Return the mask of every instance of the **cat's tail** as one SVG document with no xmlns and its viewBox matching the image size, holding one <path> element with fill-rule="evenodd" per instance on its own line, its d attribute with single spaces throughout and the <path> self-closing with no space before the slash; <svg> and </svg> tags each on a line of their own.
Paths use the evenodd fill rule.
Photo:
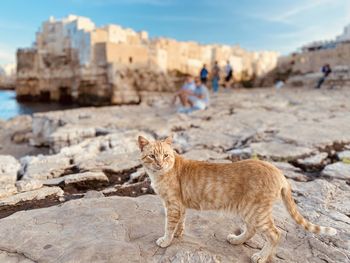
<svg viewBox="0 0 350 263">
<path fill-rule="evenodd" d="M 292 218 L 296 221 L 296 223 L 300 225 L 306 230 L 310 232 L 318 234 L 335 235 L 337 232 L 337 230 L 331 227 L 327 227 L 316 225 L 310 222 L 301 215 L 298 210 L 295 202 L 292 196 L 291 188 L 288 182 L 286 180 L 286 185 L 282 188 L 281 192 L 282 198 L 287 209 Z"/>
</svg>

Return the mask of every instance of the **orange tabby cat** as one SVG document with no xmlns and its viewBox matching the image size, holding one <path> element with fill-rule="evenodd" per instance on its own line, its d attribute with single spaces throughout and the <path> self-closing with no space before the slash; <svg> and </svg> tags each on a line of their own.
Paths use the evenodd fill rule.
<svg viewBox="0 0 350 263">
<path fill-rule="evenodd" d="M 274 224 L 272 213 L 272 208 L 275 201 L 282 197 L 285 205 L 293 219 L 307 230 L 314 233 L 321 234 L 335 235 L 337 231 L 333 228 L 315 225 L 306 220 L 298 211 L 292 196 L 290 185 L 280 170 L 271 164 L 257 160 L 247 160 L 231 163 L 211 163 L 184 159 L 174 151 L 171 145 L 173 140 L 169 137 L 162 141 L 150 142 L 140 135 L 138 139 L 143 164 L 151 180 L 152 186 L 156 192 L 163 199 L 166 210 L 165 235 L 155 242 L 161 247 L 166 247 L 170 245 L 173 237 L 179 237 L 184 233 L 185 208 L 201 210 L 220 210 L 232 212 L 240 216 L 246 224 L 244 232 L 238 235 L 228 234 L 227 241 L 234 245 L 242 244 L 251 238 L 257 232 L 261 232 L 266 238 L 267 242 L 260 251 L 252 256 L 251 261 L 255 263 L 265 263 L 273 253 L 280 238 L 280 233 Z"/>
</svg>

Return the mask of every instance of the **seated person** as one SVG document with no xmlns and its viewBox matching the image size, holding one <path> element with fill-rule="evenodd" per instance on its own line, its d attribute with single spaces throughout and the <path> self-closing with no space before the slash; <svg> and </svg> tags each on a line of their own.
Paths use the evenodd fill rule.
<svg viewBox="0 0 350 263">
<path fill-rule="evenodd" d="M 182 108 L 178 111 L 180 112 L 187 113 L 197 110 L 202 110 L 206 109 L 209 105 L 209 94 L 208 90 L 204 84 L 203 84 L 199 78 L 195 78 L 195 90 L 186 94 L 188 94 L 187 98 L 185 98 L 190 106 L 189 108 Z"/>
<path fill-rule="evenodd" d="M 192 105 L 189 104 L 188 97 L 188 96 L 194 92 L 195 88 L 195 84 L 191 75 L 187 75 L 186 78 L 186 79 L 180 90 L 176 92 L 172 102 L 172 104 L 174 104 L 176 103 L 176 99 L 179 98 L 182 106 L 187 107 Z"/>
</svg>

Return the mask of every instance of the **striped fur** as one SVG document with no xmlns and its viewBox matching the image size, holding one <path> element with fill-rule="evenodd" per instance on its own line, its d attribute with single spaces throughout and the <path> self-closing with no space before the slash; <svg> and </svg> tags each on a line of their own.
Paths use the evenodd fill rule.
<svg viewBox="0 0 350 263">
<path fill-rule="evenodd" d="M 287 187 L 282 188 L 281 194 L 282 196 L 283 201 L 287 209 L 291 216 L 295 221 L 296 223 L 300 225 L 306 230 L 313 233 L 318 234 L 334 235 L 337 233 L 336 229 L 335 229 L 331 227 L 325 227 L 317 225 L 314 224 L 305 219 L 299 212 L 295 203 L 292 197 L 292 194 L 291 189 L 289 184 L 285 186 Z"/>
<path fill-rule="evenodd" d="M 296 222 L 301 225 L 307 230 L 316 233 L 331 235 L 337 233 L 335 229 L 328 227 L 323 227 L 312 224 L 301 216 L 292 197 L 289 183 L 279 169 L 269 163 L 257 160 L 247 160 L 231 163 L 221 163 L 217 164 L 184 159 L 174 151 L 171 145 L 171 137 L 164 140 L 151 142 L 140 136 L 139 145 L 141 152 L 141 161 L 151 179 L 152 186 L 163 201 L 166 213 L 165 235 L 157 240 L 157 244 L 161 247 L 166 247 L 170 245 L 174 237 L 181 237 L 184 231 L 185 212 L 187 208 L 202 210 L 213 210 L 234 213 L 241 217 L 245 223 L 244 230 L 240 235 L 228 234 L 227 241 L 234 245 L 242 244 L 251 238 L 257 233 L 262 233 L 267 241 L 262 250 L 252 256 L 251 261 L 264 263 L 272 256 L 278 244 L 281 234 L 274 224 L 272 210 L 274 202 L 282 197 L 289 212 Z"/>
</svg>

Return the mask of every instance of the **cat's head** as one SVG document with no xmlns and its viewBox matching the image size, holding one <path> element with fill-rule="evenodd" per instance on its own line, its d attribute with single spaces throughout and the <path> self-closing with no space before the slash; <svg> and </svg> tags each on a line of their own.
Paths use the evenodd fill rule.
<svg viewBox="0 0 350 263">
<path fill-rule="evenodd" d="M 138 142 L 141 153 L 141 160 L 144 167 L 148 170 L 155 174 L 161 174 L 166 172 L 173 168 L 175 161 L 175 153 L 172 147 L 172 137 L 169 137 L 163 140 L 150 141 L 140 135 L 138 138 Z"/>
</svg>

